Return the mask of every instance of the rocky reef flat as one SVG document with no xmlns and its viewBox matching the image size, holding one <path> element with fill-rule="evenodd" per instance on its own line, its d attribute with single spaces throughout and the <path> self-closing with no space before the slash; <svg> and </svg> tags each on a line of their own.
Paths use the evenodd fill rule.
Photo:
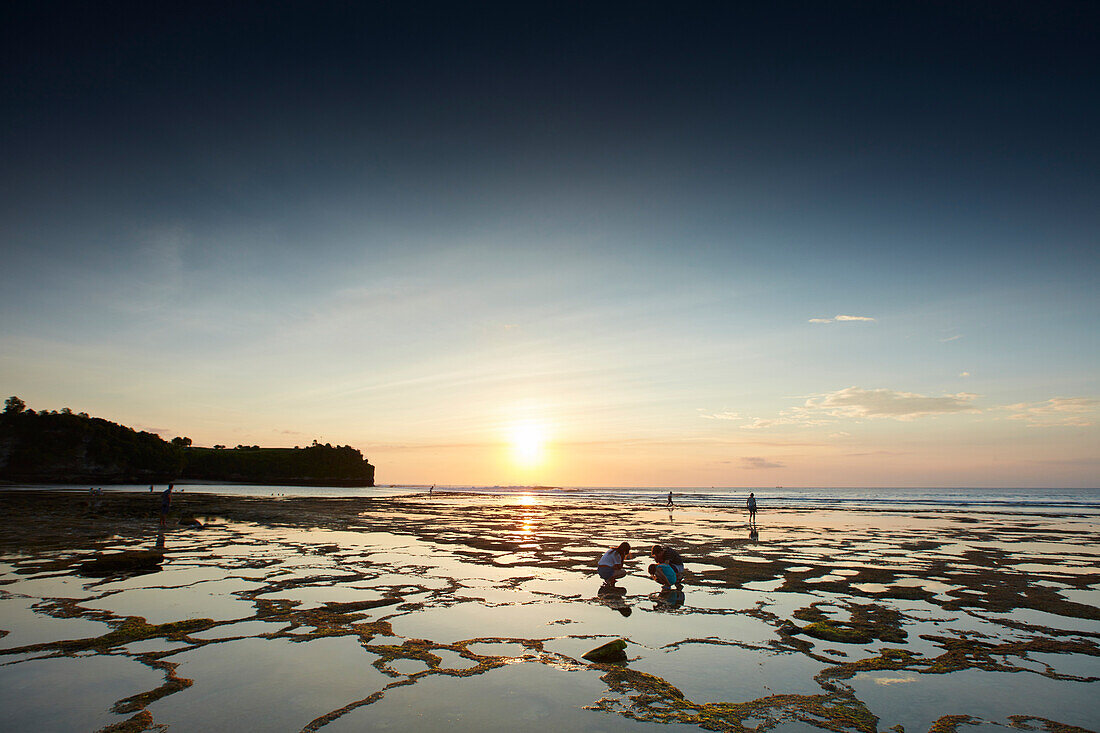
<svg viewBox="0 0 1100 733">
<path fill-rule="evenodd" d="M 717 508 L 663 509 L 535 495 L 486 496 L 441 493 L 381 498 L 263 498 L 185 493 L 176 497 L 166 529 L 158 527 L 159 495 L 117 492 L 97 496 L 59 491 L 0 491 L 0 704 L 9 730 L 86 731 L 298 731 L 403 730 L 504 731 L 544 729 L 607 731 L 682 730 L 940 733 L 985 729 L 1063 732 L 1100 729 L 1100 536 L 1095 515 L 972 510 L 894 511 L 788 510 L 762 513 L 753 532 L 740 514 Z M 665 592 L 645 575 L 648 548 L 657 542 L 677 548 L 688 563 L 683 593 Z M 636 548 L 621 594 L 600 594 L 594 563 L 605 549 L 624 540 Z M 626 660 L 591 663 L 584 655 L 621 638 Z"/>
</svg>

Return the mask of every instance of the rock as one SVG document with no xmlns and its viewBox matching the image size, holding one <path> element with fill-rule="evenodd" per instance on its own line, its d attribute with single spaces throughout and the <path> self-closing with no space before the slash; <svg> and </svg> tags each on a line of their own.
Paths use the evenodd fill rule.
<svg viewBox="0 0 1100 733">
<path fill-rule="evenodd" d="M 787 635 L 796 635 L 802 630 L 790 621 L 788 620 L 781 625 L 778 630 L 780 634 Z"/>
<path fill-rule="evenodd" d="M 625 652 L 627 642 L 621 638 L 592 649 L 581 657 L 589 661 L 599 663 L 621 663 L 627 661 L 627 656 Z"/>
<path fill-rule="evenodd" d="M 152 550 L 136 550 L 106 555 L 99 555 L 81 564 L 78 571 L 81 575 L 97 577 L 101 577 L 123 573 L 145 573 L 158 571 L 164 559 L 164 552 Z"/>
<path fill-rule="evenodd" d="M 204 528 L 204 525 L 198 520 L 194 518 L 188 518 L 184 519 L 181 519 L 179 523 L 182 526 L 189 526 L 199 528 Z"/>
</svg>

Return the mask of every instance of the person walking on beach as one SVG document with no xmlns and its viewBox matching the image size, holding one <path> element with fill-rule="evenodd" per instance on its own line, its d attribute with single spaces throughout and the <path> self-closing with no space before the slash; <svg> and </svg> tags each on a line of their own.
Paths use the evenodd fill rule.
<svg viewBox="0 0 1100 733">
<path fill-rule="evenodd" d="M 751 492 L 747 500 L 747 508 L 749 513 L 750 525 L 755 524 L 756 518 L 757 504 L 753 492 Z"/>
<path fill-rule="evenodd" d="M 631 547 L 629 543 L 625 542 L 608 550 L 598 561 L 597 573 L 604 582 L 600 590 L 609 590 L 615 587 L 616 580 L 625 576 L 626 572 L 623 566 L 626 559 L 628 559 Z"/>
<path fill-rule="evenodd" d="M 161 493 L 160 527 L 164 527 L 166 524 L 167 518 L 171 504 L 172 493 L 174 485 L 173 484 L 169 484 L 168 488 Z"/>
<path fill-rule="evenodd" d="M 675 576 L 673 582 L 678 590 L 682 588 L 682 581 L 685 571 L 685 565 L 682 556 L 675 550 L 669 547 L 660 545 L 655 545 L 651 551 L 651 555 L 658 565 L 666 565 L 671 568 Z"/>
<path fill-rule="evenodd" d="M 673 501 L 673 493 L 671 490 L 668 494 L 667 501 L 667 505 L 668 507 L 672 507 L 674 506 Z"/>
</svg>

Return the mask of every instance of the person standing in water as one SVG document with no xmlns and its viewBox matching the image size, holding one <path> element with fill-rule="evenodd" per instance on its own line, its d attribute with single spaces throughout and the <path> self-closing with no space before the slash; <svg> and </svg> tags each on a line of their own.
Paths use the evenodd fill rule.
<svg viewBox="0 0 1100 733">
<path fill-rule="evenodd" d="M 757 504 L 753 492 L 751 492 L 747 500 L 747 508 L 749 513 L 750 525 L 755 524 L 756 518 Z"/>
<path fill-rule="evenodd" d="M 160 527 L 165 527 L 171 504 L 172 493 L 174 486 L 173 484 L 169 484 L 168 488 L 161 493 Z"/>
</svg>

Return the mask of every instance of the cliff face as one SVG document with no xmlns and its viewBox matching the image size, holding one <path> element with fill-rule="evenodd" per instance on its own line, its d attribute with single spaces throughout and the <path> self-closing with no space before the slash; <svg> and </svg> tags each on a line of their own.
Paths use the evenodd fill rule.
<svg viewBox="0 0 1100 733">
<path fill-rule="evenodd" d="M 21 482 L 98 482 L 102 483 L 164 481 L 178 475 L 183 465 L 183 452 L 151 433 L 141 432 L 102 419 L 69 413 L 23 413 L 0 415 L 0 479 Z"/>
<path fill-rule="evenodd" d="M 0 481 L 23 483 L 162 483 L 182 478 L 200 480 L 343 486 L 374 486 L 374 467 L 355 448 L 317 445 L 299 449 L 259 448 L 218 449 L 185 447 L 164 441 L 159 436 L 82 414 L 25 411 L 0 413 Z"/>
<path fill-rule="evenodd" d="M 305 448 L 248 448 L 226 449 L 190 448 L 185 451 L 187 460 L 181 477 L 190 479 L 260 482 L 268 483 L 367 486 L 374 486 L 374 467 L 362 456 L 361 452 L 349 446 L 334 447 L 325 445 L 315 445 Z"/>
</svg>

